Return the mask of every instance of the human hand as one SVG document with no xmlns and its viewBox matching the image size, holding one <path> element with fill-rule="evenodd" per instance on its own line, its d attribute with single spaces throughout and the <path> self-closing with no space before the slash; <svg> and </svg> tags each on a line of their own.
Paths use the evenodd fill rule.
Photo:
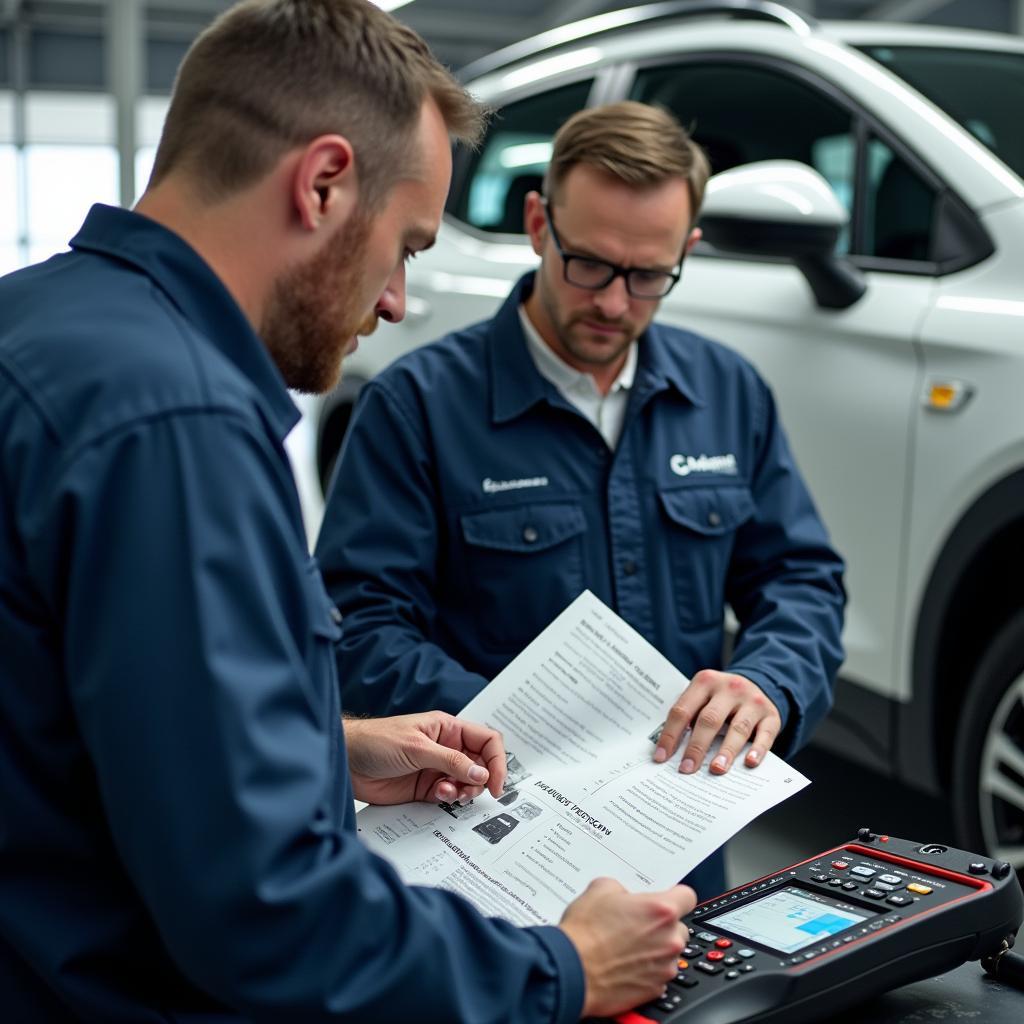
<svg viewBox="0 0 1024 1024">
<path fill-rule="evenodd" d="M 343 719 L 350 772 L 355 798 L 371 804 L 393 804 L 415 801 L 467 802 L 482 793 L 485 786 L 496 798 L 501 793 L 506 774 L 506 758 L 501 734 L 487 727 L 459 719 L 440 711 L 374 719 Z"/>
<path fill-rule="evenodd" d="M 744 744 L 753 737 L 752 745 L 744 760 L 747 767 L 756 767 L 771 748 L 782 727 L 781 715 L 775 705 L 756 684 L 741 675 L 711 670 L 702 670 L 696 674 L 671 710 L 657 742 L 653 760 L 662 763 L 674 754 L 685 731 L 693 727 L 680 764 L 680 772 L 690 774 L 698 770 L 712 743 L 726 722 L 731 723 L 709 770 L 716 775 L 727 772 Z"/>
<path fill-rule="evenodd" d="M 574 944 L 583 964 L 585 979 L 585 1000 L 581 1016 L 609 1017 L 660 996 L 668 982 L 676 976 L 679 957 L 688 939 L 688 932 L 679 919 L 696 905 L 696 894 L 689 886 L 676 886 L 659 893 L 630 894 L 617 882 L 608 878 L 598 878 L 566 908 L 559 925 Z"/>
</svg>

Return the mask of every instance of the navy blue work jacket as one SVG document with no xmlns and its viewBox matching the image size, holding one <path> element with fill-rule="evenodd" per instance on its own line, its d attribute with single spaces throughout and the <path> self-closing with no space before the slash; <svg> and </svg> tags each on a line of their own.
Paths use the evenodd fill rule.
<svg viewBox="0 0 1024 1024">
<path fill-rule="evenodd" d="M 691 333 L 653 324 L 640 339 L 638 368 L 619 445 L 612 453 L 597 430 L 536 369 L 523 338 L 518 310 L 533 283 L 527 274 L 494 318 L 410 353 L 375 378 L 363 391 L 338 467 L 317 550 L 329 592 L 345 618 L 339 651 L 345 707 L 357 712 L 380 713 L 439 707 L 456 712 L 584 588 L 591 589 L 687 675 L 722 664 L 724 606 L 729 602 L 741 625 L 729 669 L 754 681 L 777 705 L 786 728 L 776 749 L 785 755 L 800 746 L 831 705 L 831 685 L 841 660 L 842 570 L 787 445 L 770 392 L 751 366 L 734 352 Z"/>
<path fill-rule="evenodd" d="M 484 918 L 458 897 L 438 890 L 408 887 L 357 839 L 334 665 L 335 613 L 307 550 L 294 482 L 281 442 L 298 417 L 275 366 L 220 280 L 182 239 L 138 214 L 96 206 L 67 253 L 0 280 L 0 1017 L 7 1021 L 181 1022 L 262 1021 L 567 1021 L 577 1019 L 584 993 L 581 966 L 569 939 L 557 928 L 522 929 Z"/>
</svg>

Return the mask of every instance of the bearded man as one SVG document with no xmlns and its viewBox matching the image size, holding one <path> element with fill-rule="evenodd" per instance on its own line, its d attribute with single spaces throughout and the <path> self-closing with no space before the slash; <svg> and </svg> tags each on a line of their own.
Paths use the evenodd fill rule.
<svg viewBox="0 0 1024 1024">
<path fill-rule="evenodd" d="M 558 1022 L 614 1013 L 661 993 L 686 938 L 679 918 L 695 904 L 691 889 L 632 896 L 610 880 L 596 881 L 567 911 L 559 927 L 520 928 L 484 917 L 451 892 L 408 887 L 358 840 L 352 801 L 459 800 L 501 791 L 506 759 L 499 734 L 439 712 L 343 723 L 334 660 L 337 617 L 309 551 L 283 440 L 299 417 L 286 389 L 329 390 L 360 326 L 404 315 L 404 259 L 433 242 L 451 173 L 449 137 L 475 138 L 481 111 L 414 34 L 364 0 L 245 0 L 196 41 L 179 73 L 151 182 L 135 212 L 95 206 L 66 253 L 0 280 L 0 1005 L 5 1020 L 134 1022 L 327 1021 Z"/>
</svg>

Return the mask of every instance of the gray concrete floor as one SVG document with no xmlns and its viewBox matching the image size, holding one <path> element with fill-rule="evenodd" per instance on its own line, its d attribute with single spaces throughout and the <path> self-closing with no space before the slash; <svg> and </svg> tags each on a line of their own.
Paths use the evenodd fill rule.
<svg viewBox="0 0 1024 1024">
<path fill-rule="evenodd" d="M 790 762 L 812 782 L 795 796 L 768 811 L 734 838 L 727 847 L 727 878 L 730 888 L 854 838 L 860 826 L 914 841 L 953 844 L 952 822 L 944 801 L 907 788 L 879 774 L 812 748 L 793 757 Z"/>
</svg>

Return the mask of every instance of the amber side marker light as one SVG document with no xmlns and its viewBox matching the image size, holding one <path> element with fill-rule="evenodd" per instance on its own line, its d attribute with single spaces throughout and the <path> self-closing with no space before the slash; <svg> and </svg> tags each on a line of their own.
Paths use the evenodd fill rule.
<svg viewBox="0 0 1024 1024">
<path fill-rule="evenodd" d="M 939 412 L 956 412 L 963 408 L 973 394 L 973 387 L 966 382 L 959 380 L 933 380 L 926 383 L 923 403 L 927 409 Z"/>
</svg>

